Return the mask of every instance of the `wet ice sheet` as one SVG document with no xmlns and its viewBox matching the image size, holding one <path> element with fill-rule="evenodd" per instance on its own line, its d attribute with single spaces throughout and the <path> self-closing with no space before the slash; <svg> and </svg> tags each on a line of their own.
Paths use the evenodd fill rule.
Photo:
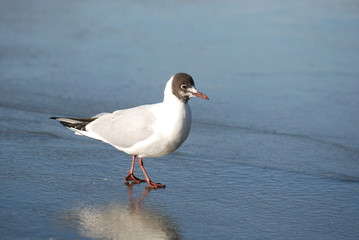
<svg viewBox="0 0 359 240">
<path fill-rule="evenodd" d="M 146 198 L 141 198 L 146 191 L 144 185 L 134 185 L 133 190 L 133 198 L 131 201 L 128 188 L 122 181 L 131 159 L 102 145 L 96 147 L 97 143 L 88 142 L 86 147 L 81 147 L 81 138 L 72 142 L 75 146 L 65 145 L 71 138 L 58 138 L 50 143 L 45 143 L 53 138 L 32 136 L 42 142 L 43 148 L 36 148 L 40 153 L 30 150 L 31 144 L 23 144 L 26 150 L 18 151 L 16 163 L 12 162 L 10 156 L 6 162 L 9 166 L 1 169 L 8 175 L 1 174 L 6 184 L 1 187 L 7 193 L 2 199 L 2 204 L 7 207 L 2 210 L 4 232 L 10 238 L 32 236 L 47 238 L 66 237 L 71 238 L 94 237 L 128 236 L 128 232 L 119 232 L 120 219 L 131 213 L 131 204 L 140 202 L 135 209 L 139 211 L 137 218 L 147 219 L 148 213 L 156 215 L 151 221 L 157 221 L 156 226 L 163 224 L 170 233 L 185 238 L 206 238 L 215 239 L 225 236 L 234 239 L 238 236 L 256 238 L 283 238 L 316 236 L 320 238 L 337 238 L 352 239 L 356 232 L 356 221 L 358 210 L 357 182 L 309 174 L 237 163 L 235 159 L 224 154 L 223 158 L 210 156 L 211 152 L 200 157 L 181 151 L 163 160 L 146 160 L 149 171 L 154 180 L 167 184 L 168 188 L 149 192 Z M 104 229 L 104 222 L 115 220 L 108 230 Z M 202 142 L 192 144 L 199 148 Z M 133 220 L 128 220 L 121 224 L 128 224 Z M 13 153 L 16 149 L 8 148 Z"/>
<path fill-rule="evenodd" d="M 238 2 L 165 2 L 153 4 L 112 1 L 101 2 L 93 1 L 32 1 L 25 3 L 1 1 L 0 74 L 0 157 L 1 161 L 0 232 L 3 239 L 85 239 L 130 237 L 121 227 L 140 223 L 137 233 L 146 232 L 146 219 L 151 218 L 150 230 L 162 238 L 205 239 L 271 238 L 276 239 L 358 239 L 359 200 L 358 185 L 359 170 L 358 85 L 358 4 L 354 1 L 304 1 L 296 3 L 243 1 Z M 144 159 L 152 179 L 167 185 L 166 189 L 146 192 L 144 184 L 133 186 L 132 194 L 122 180 L 130 166 L 130 157 L 102 143 L 74 135 L 47 117 L 54 115 L 86 117 L 99 113 L 161 100 L 164 85 L 169 77 L 178 70 L 193 74 L 198 89 L 209 95 L 210 102 L 191 100 L 194 122 L 190 137 L 176 153 L 159 159 Z"/>
</svg>

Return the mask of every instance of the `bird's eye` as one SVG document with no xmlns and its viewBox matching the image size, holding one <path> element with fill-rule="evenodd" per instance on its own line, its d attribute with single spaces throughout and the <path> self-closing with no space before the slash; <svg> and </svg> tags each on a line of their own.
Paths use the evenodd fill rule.
<svg viewBox="0 0 359 240">
<path fill-rule="evenodd" d="M 183 84 L 182 86 L 181 84 L 181 89 L 185 90 L 189 87 L 187 85 Z"/>
</svg>

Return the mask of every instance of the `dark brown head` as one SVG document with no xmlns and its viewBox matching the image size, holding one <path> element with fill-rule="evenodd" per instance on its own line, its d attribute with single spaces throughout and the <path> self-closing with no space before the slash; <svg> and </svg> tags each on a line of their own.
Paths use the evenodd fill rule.
<svg viewBox="0 0 359 240">
<path fill-rule="evenodd" d="M 208 100 L 209 98 L 204 94 L 200 92 L 195 88 L 195 84 L 192 77 L 189 75 L 185 73 L 178 73 L 172 76 L 172 91 L 173 95 L 174 95 L 183 102 L 187 103 L 190 98 L 195 97 L 200 97 L 200 98 Z"/>
</svg>

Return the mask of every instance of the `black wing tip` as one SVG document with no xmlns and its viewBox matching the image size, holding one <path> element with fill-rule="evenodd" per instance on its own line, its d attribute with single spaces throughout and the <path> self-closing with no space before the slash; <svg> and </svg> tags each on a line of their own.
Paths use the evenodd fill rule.
<svg viewBox="0 0 359 240">
<path fill-rule="evenodd" d="M 75 124 L 67 123 L 69 122 L 59 120 L 59 118 L 62 118 L 60 117 L 49 117 L 49 119 L 58 120 L 59 122 L 60 123 L 66 127 L 71 128 L 75 128 L 74 125 Z"/>
<path fill-rule="evenodd" d="M 87 118 L 72 118 L 54 117 L 50 117 L 50 119 L 58 120 L 62 125 L 68 128 L 82 131 L 86 131 L 86 126 L 91 122 L 97 119 L 97 117 Z M 70 120 L 74 120 L 78 122 L 71 122 L 73 121 L 67 122 L 66 119 Z"/>
</svg>

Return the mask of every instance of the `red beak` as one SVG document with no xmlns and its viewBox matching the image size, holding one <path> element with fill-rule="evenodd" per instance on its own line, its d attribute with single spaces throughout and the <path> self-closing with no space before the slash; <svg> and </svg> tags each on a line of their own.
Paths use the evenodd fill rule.
<svg viewBox="0 0 359 240">
<path fill-rule="evenodd" d="M 198 91 L 198 92 L 192 94 L 195 95 L 197 97 L 207 100 L 209 100 L 209 98 L 204 94 Z"/>
</svg>

